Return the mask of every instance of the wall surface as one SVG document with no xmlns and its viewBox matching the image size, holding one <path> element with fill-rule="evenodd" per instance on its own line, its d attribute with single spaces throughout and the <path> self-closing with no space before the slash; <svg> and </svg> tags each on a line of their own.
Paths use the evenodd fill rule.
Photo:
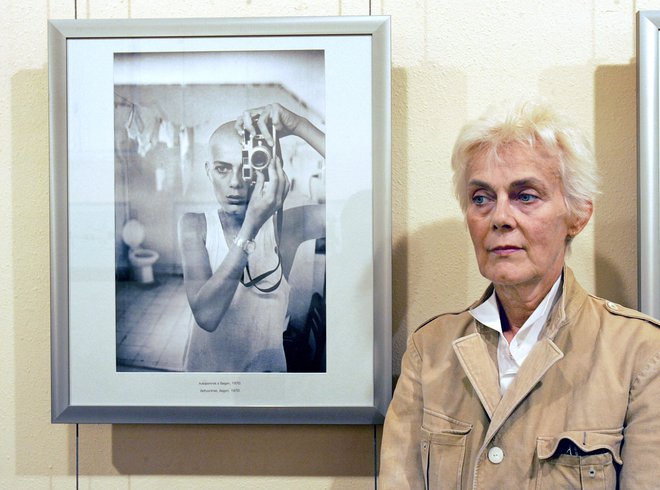
<svg viewBox="0 0 660 490">
<path fill-rule="evenodd" d="M 574 244 L 570 262 L 585 287 L 612 300 L 635 307 L 637 298 L 636 217 L 635 12 L 639 9 L 660 9 L 660 1 L 590 0 L 559 0 L 552 2 L 521 0 L 465 1 L 329 0 L 125 0 L 110 2 L 95 0 L 5 0 L 2 4 L 0 62 L 0 333 L 0 489 L 75 488 L 76 426 L 50 425 L 49 308 L 49 223 L 48 102 L 46 24 L 48 18 L 96 18 L 351 15 L 383 14 L 392 16 L 393 90 L 393 316 L 394 369 L 397 373 L 406 338 L 416 325 L 438 312 L 462 308 L 478 295 L 485 284 L 478 274 L 466 230 L 450 186 L 449 158 L 453 141 L 462 124 L 496 101 L 542 96 L 573 116 L 593 141 L 604 183 L 592 222 Z M 220 488 L 373 489 L 373 427 L 257 427 L 111 426 L 80 426 L 80 489 Z"/>
</svg>

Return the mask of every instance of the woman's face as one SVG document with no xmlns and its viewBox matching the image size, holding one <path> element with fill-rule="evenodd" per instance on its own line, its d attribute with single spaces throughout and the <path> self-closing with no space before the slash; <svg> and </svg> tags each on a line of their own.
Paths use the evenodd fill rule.
<svg viewBox="0 0 660 490">
<path fill-rule="evenodd" d="M 579 225 L 570 217 L 564 198 L 559 173 L 559 164 L 557 158 L 548 154 L 541 148 L 532 149 L 522 144 L 513 144 L 500 149 L 500 162 L 486 155 L 478 156 L 470 165 L 467 174 L 468 205 L 467 212 L 467 222 L 481 274 L 498 286 L 512 286 L 516 287 L 537 286 L 548 290 L 559 275 L 563 267 L 568 236 L 577 234 L 586 223 Z"/>
<path fill-rule="evenodd" d="M 206 164 L 207 174 L 212 184 L 216 198 L 224 212 L 229 214 L 244 215 L 250 198 L 251 188 L 242 178 L 242 149 L 239 136 L 234 132 L 227 130 L 214 135 L 210 143 L 212 161 Z"/>
</svg>

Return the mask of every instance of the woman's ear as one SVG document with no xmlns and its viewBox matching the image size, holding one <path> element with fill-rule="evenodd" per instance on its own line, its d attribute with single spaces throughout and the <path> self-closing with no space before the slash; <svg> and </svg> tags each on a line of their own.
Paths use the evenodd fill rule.
<svg viewBox="0 0 660 490">
<path fill-rule="evenodd" d="M 210 176 L 211 168 L 210 162 L 206 161 L 205 164 L 205 170 L 208 178 L 211 179 L 211 174 Z"/>
<path fill-rule="evenodd" d="M 588 201 L 582 210 L 582 213 L 578 216 L 572 216 L 572 222 L 569 224 L 568 231 L 570 239 L 571 239 L 578 235 L 584 228 L 588 223 L 592 215 L 593 211 L 593 203 L 590 201 Z"/>
</svg>

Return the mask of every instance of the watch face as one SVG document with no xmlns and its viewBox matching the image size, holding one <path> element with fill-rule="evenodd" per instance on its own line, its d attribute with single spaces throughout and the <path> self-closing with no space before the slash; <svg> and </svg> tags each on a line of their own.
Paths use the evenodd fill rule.
<svg viewBox="0 0 660 490">
<path fill-rule="evenodd" d="M 252 240 L 247 240 L 244 244 L 243 249 L 244 249 L 246 253 L 250 254 L 253 253 L 256 247 L 256 243 Z"/>
</svg>

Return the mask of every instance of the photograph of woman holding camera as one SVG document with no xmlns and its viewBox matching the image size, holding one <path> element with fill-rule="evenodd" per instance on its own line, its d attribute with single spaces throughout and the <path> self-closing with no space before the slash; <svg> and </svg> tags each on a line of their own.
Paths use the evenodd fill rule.
<svg viewBox="0 0 660 490">
<path fill-rule="evenodd" d="M 212 372 L 287 372 L 287 365 L 282 337 L 288 323 L 289 285 L 288 280 L 296 251 L 303 241 L 324 236 L 323 206 L 301 206 L 283 210 L 284 202 L 290 187 L 290 182 L 283 168 L 279 140 L 292 135 L 301 138 L 324 158 L 325 154 L 325 134 L 305 118 L 295 114 L 278 104 L 245 111 L 237 120 L 220 125 L 212 134 L 209 141 L 210 161 L 206 162 L 205 169 L 218 203 L 217 211 L 202 213 L 185 213 L 179 223 L 179 242 L 181 250 L 185 290 L 192 313 L 192 325 L 184 362 L 184 370 Z"/>
</svg>

